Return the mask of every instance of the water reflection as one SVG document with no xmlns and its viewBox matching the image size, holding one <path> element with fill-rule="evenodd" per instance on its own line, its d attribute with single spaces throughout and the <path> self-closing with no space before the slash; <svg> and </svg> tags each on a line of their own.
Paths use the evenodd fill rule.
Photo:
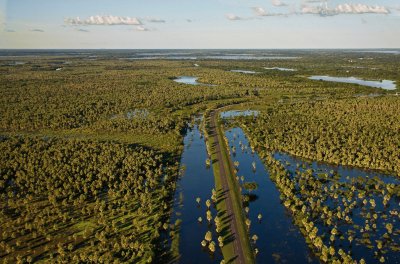
<svg viewBox="0 0 400 264">
<path fill-rule="evenodd" d="M 357 84 L 371 87 L 380 88 L 388 90 L 395 90 L 396 86 L 395 81 L 389 80 L 373 81 L 360 79 L 355 77 L 342 77 L 322 76 L 312 76 L 308 79 L 315 80 L 330 81 L 334 82 L 349 83 Z"/>
</svg>

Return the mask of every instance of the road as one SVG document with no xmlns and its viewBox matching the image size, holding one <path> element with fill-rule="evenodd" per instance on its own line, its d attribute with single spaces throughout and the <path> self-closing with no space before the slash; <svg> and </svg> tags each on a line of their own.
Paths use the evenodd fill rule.
<svg viewBox="0 0 400 264">
<path fill-rule="evenodd" d="M 217 156 L 217 161 L 214 162 L 220 162 L 219 171 L 221 179 L 222 188 L 222 192 L 227 194 L 225 200 L 227 212 L 227 215 L 232 216 L 228 219 L 230 219 L 230 230 L 233 240 L 234 252 L 236 256 L 235 263 L 245 264 L 246 263 L 242 245 L 241 240 L 239 236 L 238 229 L 238 224 L 235 217 L 233 207 L 233 203 L 232 194 L 229 190 L 228 178 L 226 177 L 231 177 L 230 172 L 226 170 L 223 161 L 224 161 L 221 150 L 221 143 L 219 140 L 217 126 L 217 116 L 218 112 L 214 111 L 210 115 L 210 127 L 209 136 L 214 138 L 215 146 L 215 152 Z"/>
</svg>

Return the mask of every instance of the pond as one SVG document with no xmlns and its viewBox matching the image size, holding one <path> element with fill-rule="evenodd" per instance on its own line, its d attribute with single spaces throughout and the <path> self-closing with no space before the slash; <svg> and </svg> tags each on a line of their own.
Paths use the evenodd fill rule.
<svg viewBox="0 0 400 264">
<path fill-rule="evenodd" d="M 264 69 L 268 70 L 272 70 L 287 71 L 297 71 L 296 69 L 286 68 L 277 67 L 273 67 L 269 68 L 270 67 L 264 67 Z"/>
<path fill-rule="evenodd" d="M 357 84 L 371 87 L 380 88 L 387 90 L 395 90 L 396 86 L 395 81 L 389 80 L 374 81 L 368 80 L 364 80 L 359 78 L 353 77 L 342 77 L 322 76 L 312 76 L 308 79 L 315 80 L 330 81 L 334 82 L 349 83 Z"/>
<path fill-rule="evenodd" d="M 210 86 L 214 86 L 216 85 L 202 83 L 198 82 L 197 83 L 198 77 L 188 76 L 180 76 L 177 78 L 173 79 L 175 82 L 180 83 L 192 85 L 199 85 Z"/>
<path fill-rule="evenodd" d="M 293 224 L 291 215 L 281 203 L 280 194 L 274 183 L 270 179 L 269 174 L 264 165 L 257 154 L 252 152 L 249 146 L 249 143 L 241 128 L 234 128 L 229 130 L 225 133 L 231 149 L 231 160 L 239 162 L 238 171 L 238 176 L 244 176 L 244 182 L 257 182 L 258 188 L 250 193 L 249 213 L 249 217 L 251 221 L 250 236 L 257 234 L 258 238 L 256 245 L 259 251 L 256 260 L 257 263 L 320 263 L 317 259 L 310 254 L 309 250 L 304 238 L 297 227 Z M 258 220 L 258 214 L 262 215 L 261 221 Z M 241 193 L 248 193 L 244 189 Z M 234 153 L 232 147 L 236 150 Z"/>
<path fill-rule="evenodd" d="M 213 188 L 215 188 L 214 177 L 212 168 L 207 168 L 206 163 L 207 156 L 205 141 L 199 130 L 199 125 L 195 123 L 188 129 L 184 139 L 184 149 L 181 160 L 181 165 L 184 170 L 183 174 L 178 182 L 174 200 L 174 212 L 171 218 L 171 223 L 175 223 L 177 219 L 181 219 L 180 230 L 179 252 L 180 256 L 179 263 L 219 263 L 222 258 L 222 255 L 218 247 L 215 253 L 211 256 L 208 250 L 202 247 L 201 243 L 207 231 L 213 232 L 213 238 L 216 238 L 215 231 L 215 226 L 209 226 L 206 219 L 206 208 L 205 201 L 211 197 Z M 216 216 L 216 210 L 211 207 L 212 214 Z M 198 196 L 201 200 L 199 205 L 196 200 Z M 200 223 L 198 219 L 200 216 L 204 220 Z"/>
<path fill-rule="evenodd" d="M 254 74 L 258 73 L 258 72 L 247 70 L 231 70 L 229 71 L 239 73 L 250 74 Z"/>
<path fill-rule="evenodd" d="M 223 118 L 232 118 L 242 116 L 257 116 L 259 113 L 259 111 L 251 110 L 232 110 L 230 111 L 225 111 L 220 113 L 220 117 Z"/>
</svg>

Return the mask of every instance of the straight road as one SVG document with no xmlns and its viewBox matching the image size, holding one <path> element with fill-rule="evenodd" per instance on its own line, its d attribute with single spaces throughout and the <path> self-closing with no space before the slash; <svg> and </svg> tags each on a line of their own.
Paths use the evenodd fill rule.
<svg viewBox="0 0 400 264">
<path fill-rule="evenodd" d="M 217 156 L 217 161 L 214 162 L 219 162 L 219 173 L 221 178 L 222 188 L 223 193 L 227 195 L 225 199 L 227 211 L 227 215 L 231 216 L 230 219 L 230 230 L 233 240 L 234 252 L 236 256 L 235 263 L 245 264 L 246 263 L 242 245 L 241 240 L 239 236 L 238 229 L 238 223 L 237 223 L 233 208 L 232 194 L 230 191 L 227 177 L 231 177 L 230 172 L 226 170 L 224 165 L 224 161 L 221 150 L 221 143 L 219 139 L 217 125 L 217 111 L 212 111 L 210 114 L 210 120 L 211 118 L 209 136 L 214 138 L 215 146 L 215 152 Z"/>
</svg>

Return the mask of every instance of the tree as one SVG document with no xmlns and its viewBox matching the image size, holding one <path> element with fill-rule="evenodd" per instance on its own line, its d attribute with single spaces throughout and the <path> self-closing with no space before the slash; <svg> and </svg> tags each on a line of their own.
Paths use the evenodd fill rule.
<svg viewBox="0 0 400 264">
<path fill-rule="evenodd" d="M 255 182 L 245 182 L 243 185 L 246 190 L 250 192 L 248 193 L 250 193 L 258 188 L 258 184 Z"/>
<path fill-rule="evenodd" d="M 212 233 L 209 231 L 207 231 L 205 236 L 205 240 L 208 242 L 210 242 L 212 239 Z"/>
</svg>

